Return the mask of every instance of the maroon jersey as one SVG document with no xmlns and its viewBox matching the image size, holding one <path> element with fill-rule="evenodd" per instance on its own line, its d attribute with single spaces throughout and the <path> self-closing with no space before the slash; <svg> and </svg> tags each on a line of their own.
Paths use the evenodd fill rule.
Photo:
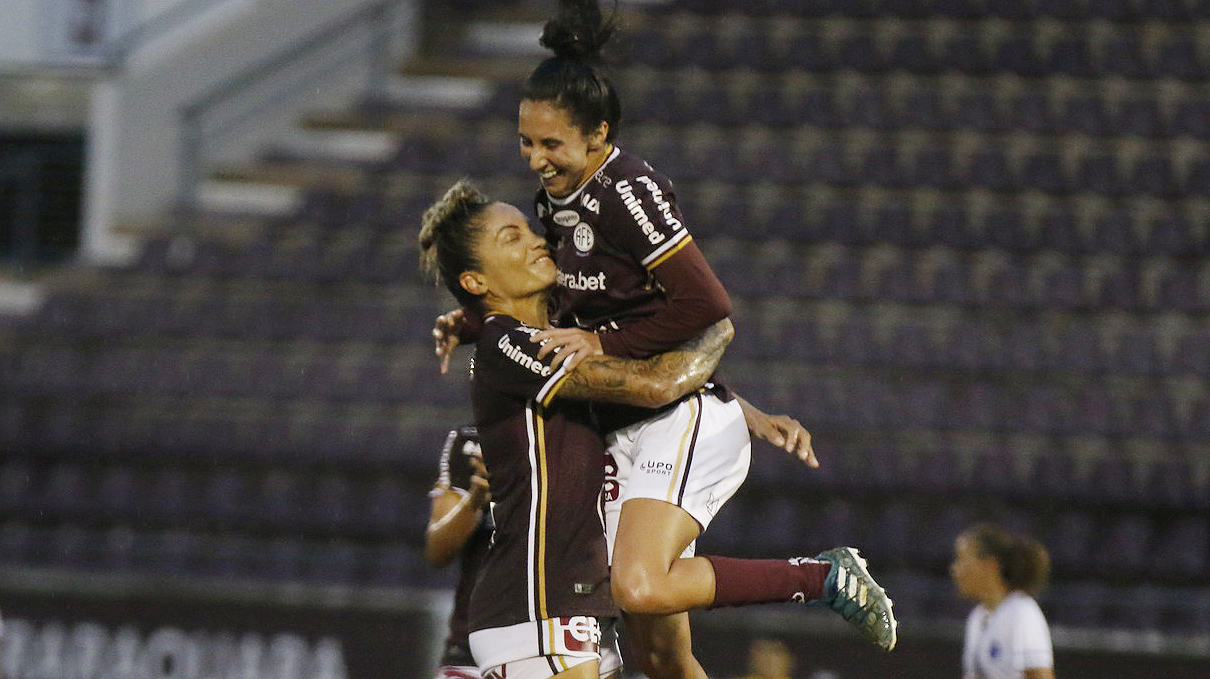
<svg viewBox="0 0 1210 679">
<path fill-rule="evenodd" d="M 535 197 L 535 211 L 551 244 L 558 270 L 557 283 L 552 293 L 552 319 L 555 325 L 598 331 L 605 354 L 640 359 L 669 350 L 701 334 L 705 329 L 729 315 L 730 305 L 725 291 L 685 227 L 671 182 L 641 159 L 615 148 L 601 168 L 579 189 L 566 198 L 553 198 L 541 188 Z"/>
<path fill-rule="evenodd" d="M 454 598 L 454 605 L 449 622 L 449 629 L 440 664 L 444 666 L 475 666 L 469 647 L 468 611 L 472 588 L 488 550 L 492 529 L 490 514 L 485 511 L 483 517 L 463 546 L 460 556 L 460 572 Z M 433 491 L 434 495 L 450 490 L 464 494 L 469 493 L 474 469 L 470 458 L 481 455 L 477 430 L 472 426 L 463 426 L 449 432 L 441 453 L 438 478 Z"/>
<path fill-rule="evenodd" d="M 491 477 L 495 528 L 491 546 L 470 600 L 470 631 L 556 617 L 617 615 L 609 590 L 607 556 L 600 497 L 604 479 L 604 443 L 586 402 L 555 398 L 567 374 L 550 366 L 551 357 L 534 358 L 540 346 L 529 339 L 537 331 L 504 314 L 487 314 L 473 357 L 471 398 L 483 455 Z"/>
</svg>

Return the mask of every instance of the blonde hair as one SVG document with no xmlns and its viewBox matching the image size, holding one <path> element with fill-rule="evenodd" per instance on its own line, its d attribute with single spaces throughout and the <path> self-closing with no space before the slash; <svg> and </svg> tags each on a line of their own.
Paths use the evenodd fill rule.
<svg viewBox="0 0 1210 679">
<path fill-rule="evenodd" d="M 473 247 L 476 238 L 482 227 L 479 218 L 484 209 L 494 202 L 467 179 L 460 179 L 446 191 L 443 197 L 427 208 L 422 217 L 418 238 L 421 267 L 447 288 L 463 306 L 473 307 L 480 303 L 480 298 L 461 287 L 459 277 L 463 272 L 479 268 L 480 263 Z"/>
</svg>

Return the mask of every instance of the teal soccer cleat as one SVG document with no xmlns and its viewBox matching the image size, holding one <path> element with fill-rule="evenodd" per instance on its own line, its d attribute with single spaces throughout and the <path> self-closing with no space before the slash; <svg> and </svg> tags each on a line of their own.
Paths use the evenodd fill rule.
<svg viewBox="0 0 1210 679">
<path fill-rule="evenodd" d="M 828 562 L 832 565 L 824 584 L 824 596 L 820 601 L 839 613 L 846 620 L 859 629 L 864 636 L 884 650 L 891 651 L 897 643 L 897 623 L 892 608 L 892 601 L 868 572 L 866 560 L 853 547 L 837 547 L 820 553 L 815 559 Z"/>
</svg>

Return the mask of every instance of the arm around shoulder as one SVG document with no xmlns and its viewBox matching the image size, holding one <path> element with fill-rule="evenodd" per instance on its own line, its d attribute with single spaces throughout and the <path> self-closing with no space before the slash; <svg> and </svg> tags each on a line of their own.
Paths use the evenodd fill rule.
<svg viewBox="0 0 1210 679">
<path fill-rule="evenodd" d="M 611 356 L 591 356 L 575 367 L 560 390 L 561 395 L 568 398 L 606 401 L 645 407 L 659 407 L 672 402 L 704 385 L 716 368 L 726 347 L 734 336 L 734 328 L 729 319 L 724 319 L 711 326 L 700 336 L 670 351 L 643 360 L 618 358 Z"/>
</svg>

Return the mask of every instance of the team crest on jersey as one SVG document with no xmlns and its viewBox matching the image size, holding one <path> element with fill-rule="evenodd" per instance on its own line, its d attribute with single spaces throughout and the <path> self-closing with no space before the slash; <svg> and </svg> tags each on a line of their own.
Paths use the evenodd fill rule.
<svg viewBox="0 0 1210 679">
<path fill-rule="evenodd" d="M 580 222 L 575 228 L 573 235 L 573 243 L 579 253 L 587 253 L 591 251 L 595 242 L 595 237 L 592 229 L 586 222 Z"/>
<path fill-rule="evenodd" d="M 577 224 L 580 218 L 579 214 L 576 210 L 566 209 L 555 213 L 552 218 L 552 221 L 556 224 L 565 227 L 571 227 Z"/>
</svg>

